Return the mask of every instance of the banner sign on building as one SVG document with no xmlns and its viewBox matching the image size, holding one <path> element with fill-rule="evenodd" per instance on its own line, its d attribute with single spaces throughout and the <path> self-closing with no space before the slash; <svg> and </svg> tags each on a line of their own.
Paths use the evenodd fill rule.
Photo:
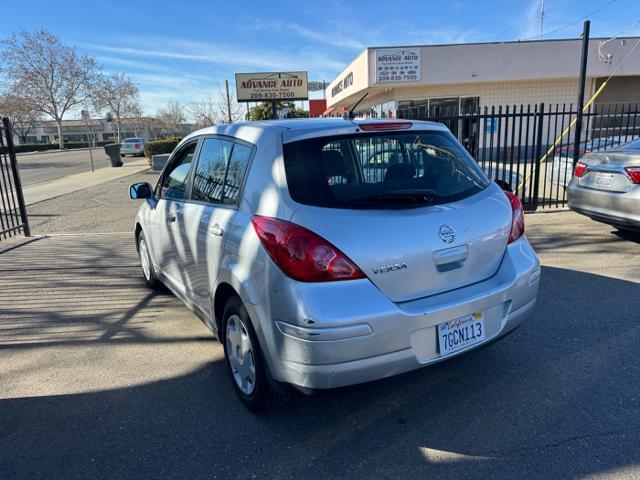
<svg viewBox="0 0 640 480">
<path fill-rule="evenodd" d="M 236 85 L 237 101 L 242 102 L 251 102 L 289 100 L 308 100 L 308 85 L 307 72 L 269 72 L 265 73 L 235 73 Z"/>
<path fill-rule="evenodd" d="M 416 81 L 420 80 L 420 48 L 391 48 L 389 49 L 379 49 L 375 51 L 376 57 L 376 83 L 405 82 Z"/>
</svg>

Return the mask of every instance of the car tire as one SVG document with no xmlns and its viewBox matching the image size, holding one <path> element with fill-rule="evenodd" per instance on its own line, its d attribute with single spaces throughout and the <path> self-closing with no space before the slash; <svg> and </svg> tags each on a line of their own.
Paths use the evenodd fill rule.
<svg viewBox="0 0 640 480">
<path fill-rule="evenodd" d="M 224 309 L 222 325 L 223 336 L 222 340 L 227 368 L 231 382 L 239 398 L 246 407 L 253 412 L 258 413 L 270 408 L 274 408 L 283 404 L 288 400 L 289 395 L 279 391 L 270 384 L 259 342 L 245 307 L 242 302 L 237 296 L 233 296 L 227 302 Z"/>
<path fill-rule="evenodd" d="M 137 249 L 142 269 L 143 277 L 147 286 L 152 289 L 157 289 L 160 287 L 160 283 L 158 279 L 151 259 L 147 242 L 144 234 L 141 230 L 137 240 Z"/>
</svg>

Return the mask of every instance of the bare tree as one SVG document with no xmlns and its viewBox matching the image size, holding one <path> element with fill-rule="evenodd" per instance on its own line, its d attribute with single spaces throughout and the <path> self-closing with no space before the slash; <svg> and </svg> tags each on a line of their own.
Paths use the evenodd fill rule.
<svg viewBox="0 0 640 480">
<path fill-rule="evenodd" d="M 2 69 L 10 82 L 9 86 L 11 91 L 20 93 L 39 111 L 53 118 L 57 124 L 60 149 L 64 148 L 62 129 L 62 119 L 67 112 L 83 104 L 89 98 L 98 75 L 98 68 L 94 58 L 85 54 L 79 54 L 74 48 L 63 45 L 58 37 L 43 29 L 32 33 L 23 30 L 19 34 L 14 34 L 4 41 L 5 47 L 0 56 L 2 60 Z"/>
<path fill-rule="evenodd" d="M 181 132 L 181 125 L 185 123 L 185 110 L 179 102 L 175 101 L 169 101 L 165 107 L 158 110 L 156 116 L 166 133 L 179 135 Z"/>
<path fill-rule="evenodd" d="M 120 142 L 122 119 L 134 117 L 140 109 L 139 89 L 126 74 L 118 73 L 112 73 L 111 75 L 105 76 L 101 76 L 96 83 L 93 98 L 93 104 L 96 110 L 103 112 L 110 112 L 114 121 L 116 137 L 116 143 Z"/>
<path fill-rule="evenodd" d="M 230 92 L 228 98 L 226 88 L 219 84 L 215 95 L 201 97 L 192 101 L 187 107 L 188 112 L 196 124 L 198 128 L 201 128 L 219 123 L 232 123 L 243 119 L 244 115 L 241 107 L 235 99 L 235 95 Z"/>
<path fill-rule="evenodd" d="M 202 128 L 220 123 L 220 110 L 219 105 L 215 98 L 211 96 L 197 98 L 195 99 L 185 107 L 195 123 L 197 128 Z"/>
<path fill-rule="evenodd" d="M 25 97 L 10 93 L 6 93 L 0 96 L 0 116 L 6 116 L 10 118 L 14 132 L 20 139 L 21 143 L 26 143 L 28 135 L 34 127 L 41 114 Z"/>
<path fill-rule="evenodd" d="M 220 113 L 223 118 L 225 123 L 232 123 L 244 119 L 245 115 L 241 106 L 237 101 L 235 95 L 231 90 L 228 90 L 220 84 L 218 86 L 218 92 Z"/>
<path fill-rule="evenodd" d="M 125 123 L 132 129 L 135 136 L 144 136 L 149 134 L 147 127 L 147 120 L 144 116 L 141 108 L 139 104 L 132 108 L 125 119 Z"/>
</svg>

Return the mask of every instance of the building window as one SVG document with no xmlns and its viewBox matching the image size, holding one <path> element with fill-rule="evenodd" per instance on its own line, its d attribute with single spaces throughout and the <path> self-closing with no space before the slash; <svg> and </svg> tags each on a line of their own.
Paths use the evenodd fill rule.
<svg viewBox="0 0 640 480">
<path fill-rule="evenodd" d="M 396 101 L 388 101 L 383 103 L 375 105 L 365 109 L 359 110 L 355 112 L 357 118 L 396 118 Z"/>
</svg>

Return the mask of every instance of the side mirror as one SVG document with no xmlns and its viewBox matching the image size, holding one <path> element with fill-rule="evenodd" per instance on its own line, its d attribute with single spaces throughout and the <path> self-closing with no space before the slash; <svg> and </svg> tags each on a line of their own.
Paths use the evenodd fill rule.
<svg viewBox="0 0 640 480">
<path fill-rule="evenodd" d="M 134 184 L 130 186 L 130 198 L 135 200 L 136 199 L 148 199 L 153 197 L 153 193 L 152 188 L 150 184 L 146 182 L 140 182 Z"/>
</svg>

